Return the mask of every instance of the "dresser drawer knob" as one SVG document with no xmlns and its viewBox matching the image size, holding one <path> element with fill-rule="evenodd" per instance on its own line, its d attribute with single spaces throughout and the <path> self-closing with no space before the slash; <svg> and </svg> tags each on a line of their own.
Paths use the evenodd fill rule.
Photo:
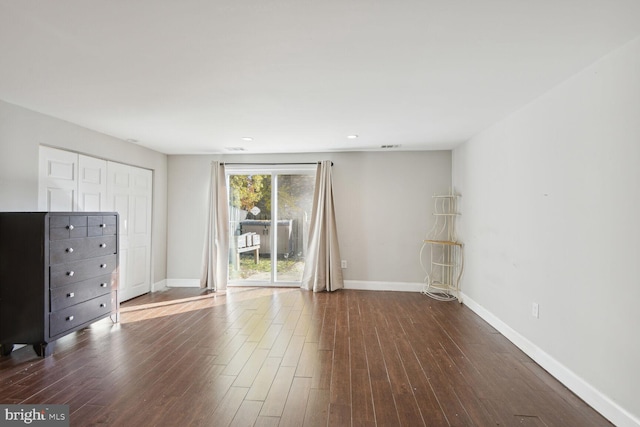
<svg viewBox="0 0 640 427">
<path fill-rule="evenodd" d="M 68 253 L 73 253 L 74 251 L 74 249 L 70 247 L 71 248 L 67 248 L 66 251 Z"/>
<path fill-rule="evenodd" d="M 74 275 L 74 271 L 68 271 L 67 274 L 67 276 L 72 276 Z"/>
<path fill-rule="evenodd" d="M 102 283 L 99 285 L 103 288 L 106 288 L 107 287 L 107 283 Z"/>
<path fill-rule="evenodd" d="M 72 292 L 70 294 L 69 292 L 67 296 L 68 298 L 72 298 L 76 295 Z"/>
<path fill-rule="evenodd" d="M 106 304 L 105 303 L 101 303 L 100 306 L 100 308 L 105 308 L 106 306 Z"/>
<path fill-rule="evenodd" d="M 70 321 L 74 320 L 74 316 L 68 316 L 66 320 L 69 321 Z"/>
<path fill-rule="evenodd" d="M 106 224 L 102 223 L 104 224 L 100 224 L 101 229 L 102 228 L 106 228 Z"/>
<path fill-rule="evenodd" d="M 101 268 L 103 269 L 107 267 L 107 264 L 101 264 L 100 267 Z"/>
<path fill-rule="evenodd" d="M 74 226 L 72 225 L 68 225 L 67 228 L 69 230 L 73 230 L 74 228 Z"/>
<path fill-rule="evenodd" d="M 100 248 L 106 248 L 107 246 L 107 244 L 105 243 L 101 243 L 100 246 Z"/>
</svg>

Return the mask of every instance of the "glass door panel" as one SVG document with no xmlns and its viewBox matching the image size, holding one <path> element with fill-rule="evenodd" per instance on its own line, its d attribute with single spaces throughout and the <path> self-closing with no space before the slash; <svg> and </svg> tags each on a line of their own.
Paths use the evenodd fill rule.
<svg viewBox="0 0 640 427">
<path fill-rule="evenodd" d="M 272 219 L 272 178 L 270 174 L 251 175 L 247 174 L 229 174 L 229 202 L 230 242 L 229 281 L 259 282 L 272 283 L 271 246 L 270 232 Z"/>
<path fill-rule="evenodd" d="M 310 174 L 279 174 L 275 176 L 277 224 L 277 233 L 274 237 L 277 243 L 277 261 L 274 268 L 275 272 L 274 278 L 276 282 L 300 282 L 303 274 L 308 232 L 313 200 L 315 177 Z"/>
</svg>

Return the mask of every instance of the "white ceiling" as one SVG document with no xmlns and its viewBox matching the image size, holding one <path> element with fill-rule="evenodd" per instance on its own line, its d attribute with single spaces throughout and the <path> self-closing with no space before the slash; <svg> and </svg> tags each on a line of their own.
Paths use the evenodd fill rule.
<svg viewBox="0 0 640 427">
<path fill-rule="evenodd" d="M 242 147 L 249 153 L 374 150 L 383 145 L 400 144 L 402 150 L 449 149 L 518 109 L 620 45 L 640 35 L 640 0 L 155 0 L 0 0 L 0 99 L 119 138 L 137 140 L 139 144 L 168 154 L 229 152 L 227 148 Z M 346 139 L 349 134 L 359 134 L 358 139 Z"/>
</svg>

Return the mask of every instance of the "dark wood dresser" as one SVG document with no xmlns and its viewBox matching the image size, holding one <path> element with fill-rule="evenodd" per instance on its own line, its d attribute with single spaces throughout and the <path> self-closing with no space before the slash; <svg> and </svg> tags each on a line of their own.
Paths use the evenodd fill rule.
<svg viewBox="0 0 640 427">
<path fill-rule="evenodd" d="M 110 316 L 115 323 L 119 320 L 118 274 L 118 214 L 113 212 L 2 212 L 0 216 L 0 342 L 2 355 L 10 355 L 15 343 L 32 345 L 37 354 L 44 357 L 52 354 L 56 340 L 70 333 L 83 328 L 96 321 Z"/>
</svg>

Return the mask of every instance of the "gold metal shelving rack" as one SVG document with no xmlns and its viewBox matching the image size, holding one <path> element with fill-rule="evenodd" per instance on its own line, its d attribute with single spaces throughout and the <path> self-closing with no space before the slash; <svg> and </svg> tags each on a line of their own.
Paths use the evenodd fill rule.
<svg viewBox="0 0 640 427">
<path fill-rule="evenodd" d="M 459 196 L 450 189 L 450 194 L 433 196 L 435 221 L 433 227 L 424 240 L 420 253 L 420 262 L 426 274 L 424 287 L 422 293 L 436 300 L 445 301 L 461 300 L 459 285 L 463 270 L 463 244 L 457 240 L 455 229 L 455 219 L 460 214 L 457 209 L 457 203 Z M 423 260 L 425 250 L 429 250 L 429 264 L 425 266 Z"/>
</svg>

